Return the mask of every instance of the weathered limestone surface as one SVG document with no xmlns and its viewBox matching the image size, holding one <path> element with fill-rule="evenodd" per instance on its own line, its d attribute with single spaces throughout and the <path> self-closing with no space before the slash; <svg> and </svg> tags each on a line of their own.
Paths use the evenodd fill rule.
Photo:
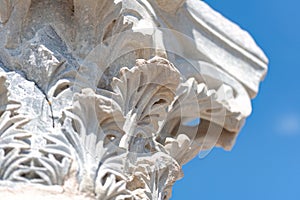
<svg viewBox="0 0 300 200">
<path fill-rule="evenodd" d="M 229 151 L 233 146 L 237 136 L 251 110 L 251 100 L 257 93 L 260 82 L 266 74 L 268 60 L 249 34 L 217 13 L 202 1 L 195 0 L 16 0 L 0 0 L 0 195 L 6 199 L 97 199 L 101 200 L 158 199 L 170 199 L 174 182 L 183 176 L 181 167 L 197 155 L 204 156 L 216 145 Z"/>
</svg>

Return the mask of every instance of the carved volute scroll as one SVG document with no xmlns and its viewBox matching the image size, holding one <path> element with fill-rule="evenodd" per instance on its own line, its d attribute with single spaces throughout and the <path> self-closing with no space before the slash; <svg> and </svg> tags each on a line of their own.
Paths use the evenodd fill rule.
<svg viewBox="0 0 300 200">
<path fill-rule="evenodd" d="M 0 194 L 10 199 L 30 199 L 31 195 L 41 199 L 46 196 L 51 199 L 146 200 L 166 200 L 171 198 L 173 183 L 183 177 L 182 166 L 198 155 L 204 158 L 215 145 L 229 151 L 234 145 L 236 138 L 251 110 L 250 98 L 256 95 L 258 86 L 267 71 L 267 59 L 248 34 L 213 10 L 202 1 L 194 0 L 142 0 L 138 1 L 126 0 L 42 0 L 0 0 Z"/>
</svg>

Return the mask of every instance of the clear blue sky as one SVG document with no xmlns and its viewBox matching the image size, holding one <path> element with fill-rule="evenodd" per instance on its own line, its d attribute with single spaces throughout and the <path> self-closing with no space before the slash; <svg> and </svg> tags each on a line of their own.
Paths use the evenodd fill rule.
<svg viewBox="0 0 300 200">
<path fill-rule="evenodd" d="M 230 153 L 216 148 L 204 159 L 195 158 L 183 168 L 185 177 L 175 184 L 172 200 L 300 200 L 300 0 L 287 0 L 283 1 L 275 0 L 225 0 L 221 1 L 215 0 L 205 0 L 209 5 L 251 33 L 260 47 L 264 50 L 270 61 L 267 77 L 261 85 L 259 94 L 253 101 L 253 110 L 238 138 L 236 145 Z"/>
</svg>

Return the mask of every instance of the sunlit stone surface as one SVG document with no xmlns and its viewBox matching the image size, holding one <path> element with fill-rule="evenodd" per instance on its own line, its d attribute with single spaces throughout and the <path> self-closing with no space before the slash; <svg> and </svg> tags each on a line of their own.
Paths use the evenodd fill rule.
<svg viewBox="0 0 300 200">
<path fill-rule="evenodd" d="M 138 199 L 161 200 L 171 198 L 173 182 L 183 177 L 181 167 L 199 153 L 203 157 L 215 146 L 230 150 L 234 144 L 238 133 L 251 112 L 251 100 L 257 93 L 260 82 L 266 74 L 268 60 L 248 34 L 213 10 L 203 2 L 198 0 L 72 0 L 0 0 L 0 195 L 6 199 L 80 199 L 123 200 Z"/>
</svg>

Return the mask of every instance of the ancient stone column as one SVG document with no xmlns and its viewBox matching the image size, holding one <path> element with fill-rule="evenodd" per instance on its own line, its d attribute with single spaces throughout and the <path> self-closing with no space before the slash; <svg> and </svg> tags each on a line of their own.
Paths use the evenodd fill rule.
<svg viewBox="0 0 300 200">
<path fill-rule="evenodd" d="M 182 166 L 196 156 L 204 157 L 215 145 L 230 151 L 246 118 L 251 112 L 251 100 L 257 93 L 260 82 L 266 74 L 268 60 L 248 34 L 213 10 L 205 3 L 199 0 L 16 0 L 0 0 L 0 198 L 11 199 L 87 199 L 110 200 L 165 200 L 170 199 L 174 182 L 183 177 Z"/>
</svg>

